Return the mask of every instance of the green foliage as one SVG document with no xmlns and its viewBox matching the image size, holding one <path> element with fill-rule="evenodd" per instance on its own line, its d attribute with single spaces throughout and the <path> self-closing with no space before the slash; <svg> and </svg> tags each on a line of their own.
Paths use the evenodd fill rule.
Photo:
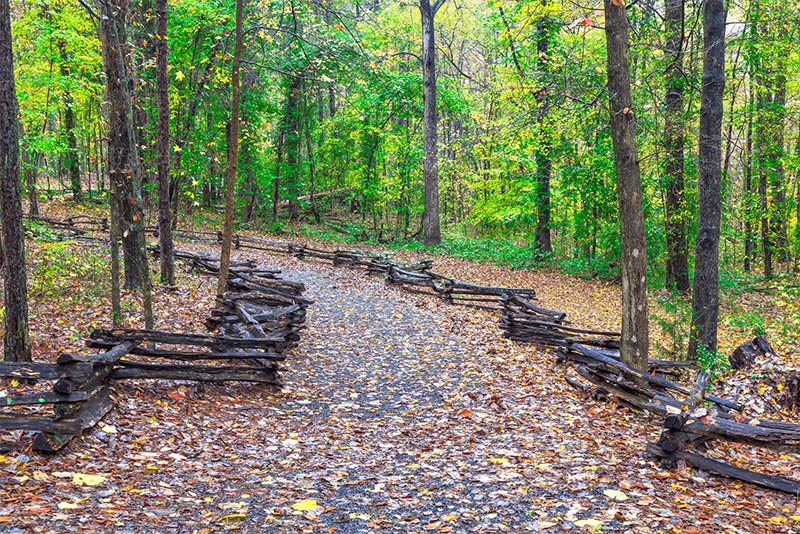
<svg viewBox="0 0 800 534">
<path fill-rule="evenodd" d="M 697 363 L 701 370 L 709 373 L 710 382 L 719 378 L 721 374 L 730 369 L 730 364 L 724 354 L 712 351 L 700 343 L 697 348 Z"/>
<path fill-rule="evenodd" d="M 691 322 L 691 302 L 687 296 L 676 292 L 669 293 L 665 292 L 656 297 L 656 305 L 652 307 L 650 318 L 652 325 L 657 331 L 659 335 L 654 336 L 654 348 L 665 359 L 681 360 L 685 359 L 689 338 L 689 326 Z"/>
<path fill-rule="evenodd" d="M 92 297 L 99 297 L 106 294 L 108 282 L 108 262 L 84 247 L 67 242 L 42 242 L 29 254 L 29 284 L 29 295 L 33 298 L 56 298 L 71 295 L 76 288 L 81 288 L 80 296 L 73 298 Z"/>
</svg>

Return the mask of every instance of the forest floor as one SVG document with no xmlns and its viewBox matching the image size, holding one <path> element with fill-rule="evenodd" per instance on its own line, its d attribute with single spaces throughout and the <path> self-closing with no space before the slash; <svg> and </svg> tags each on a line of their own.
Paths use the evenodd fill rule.
<svg viewBox="0 0 800 534">
<path fill-rule="evenodd" d="M 564 383 L 569 369 L 547 351 L 503 339 L 494 313 L 453 306 L 389 286 L 378 276 L 316 262 L 249 251 L 237 254 L 283 270 L 284 278 L 305 282 L 312 304 L 301 340 L 282 366 L 283 388 L 239 384 L 207 385 L 170 381 L 132 381 L 116 383 L 116 408 L 95 428 L 54 457 L 22 452 L 0 457 L 0 532 L 10 534 L 85 532 L 154 533 L 266 532 L 351 533 L 539 532 L 724 533 L 797 532 L 800 528 L 800 508 L 795 497 L 709 475 L 689 467 L 665 470 L 644 453 L 645 443 L 658 439 L 660 420 L 611 401 L 591 399 Z M 466 281 L 535 288 L 545 306 L 565 311 L 582 326 L 612 327 L 619 297 L 617 287 L 548 273 L 522 272 L 446 258 L 435 258 L 435 270 Z M 57 299 L 42 297 L 32 305 L 32 326 L 36 355 L 78 349 L 90 324 L 105 325 L 106 305 L 73 301 L 73 313 L 56 312 Z M 202 321 L 212 309 L 213 279 L 181 270 L 179 289 L 156 291 L 157 328 L 203 332 Z M 800 476 L 798 457 L 715 443 L 713 453 L 730 461 L 785 476 Z M 216 251 L 204 246 L 181 244 L 182 249 Z"/>
</svg>

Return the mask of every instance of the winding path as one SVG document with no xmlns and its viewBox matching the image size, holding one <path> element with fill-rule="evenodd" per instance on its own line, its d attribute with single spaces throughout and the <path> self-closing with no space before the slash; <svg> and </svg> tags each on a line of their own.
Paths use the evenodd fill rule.
<svg viewBox="0 0 800 534">
<path fill-rule="evenodd" d="M 54 518 L 27 516 L 1 532 L 28 533 L 103 531 L 128 534 L 225 532 L 230 529 L 256 533 L 459 533 L 580 532 L 599 521 L 603 532 L 646 533 L 698 525 L 703 532 L 715 532 L 718 525 L 743 525 L 737 509 L 723 505 L 742 501 L 730 484 L 692 472 L 675 475 L 658 470 L 641 451 L 649 435 L 633 430 L 643 427 L 640 414 L 632 415 L 608 402 L 589 405 L 565 385 L 553 356 L 503 340 L 491 313 L 453 306 L 386 286 L 381 278 L 323 264 L 265 255 L 259 261 L 283 268 L 285 278 L 305 282 L 308 297 L 314 299 L 300 343 L 287 360 L 282 374 L 286 386 L 279 391 L 243 384 L 201 387 L 164 381 L 119 384 L 121 403 L 86 440 L 46 464 L 54 484 L 43 489 L 42 497 L 75 504 Z M 98 487 L 77 487 L 52 475 L 60 471 L 100 472 L 108 481 Z M 717 516 L 701 519 L 681 511 L 680 500 L 700 497 L 719 504 Z M 777 508 L 793 501 L 775 502 L 775 495 L 767 492 Z M 617 502 L 614 491 L 628 499 Z"/>
</svg>

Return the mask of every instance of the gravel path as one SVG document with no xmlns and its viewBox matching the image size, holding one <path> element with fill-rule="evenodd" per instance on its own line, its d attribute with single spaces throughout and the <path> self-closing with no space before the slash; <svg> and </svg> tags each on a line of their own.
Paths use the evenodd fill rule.
<svg viewBox="0 0 800 534">
<path fill-rule="evenodd" d="M 120 532 L 125 533 L 205 533 L 226 531 L 290 533 L 580 532 L 600 525 L 603 532 L 648 533 L 699 525 L 702 532 L 747 532 L 736 510 L 722 505 L 743 500 L 730 485 L 689 470 L 676 476 L 657 469 L 641 451 L 650 434 L 630 430 L 636 425 L 656 431 L 640 414 L 632 415 L 610 403 L 587 404 L 559 378 L 564 369 L 549 355 L 505 341 L 496 327 L 497 317 L 489 313 L 445 305 L 432 298 L 404 293 L 360 272 L 292 259 L 264 256 L 262 263 L 282 267 L 285 278 L 304 282 L 313 304 L 298 348 L 288 357 L 282 375 L 286 386 L 280 390 L 240 384 L 199 386 L 162 380 L 119 384 L 119 405 L 97 429 L 56 457 L 6 465 L 3 482 L 13 484 L 12 475 L 30 477 L 20 485 L 19 501 L 2 503 L 0 533 Z M 700 497 L 721 504 L 717 515 L 703 519 L 681 512 L 681 500 Z M 108 479 L 97 487 L 76 486 L 66 472 L 99 473 Z M 24 513 L 31 491 L 49 509 Z M 789 497 L 770 501 L 776 509 L 793 503 Z M 626 500 L 619 502 L 612 491 L 622 492 Z"/>
</svg>

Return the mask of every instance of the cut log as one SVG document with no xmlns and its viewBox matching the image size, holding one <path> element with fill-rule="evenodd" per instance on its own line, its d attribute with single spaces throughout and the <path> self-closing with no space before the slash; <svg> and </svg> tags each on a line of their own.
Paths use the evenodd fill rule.
<svg viewBox="0 0 800 534">
<path fill-rule="evenodd" d="M 753 365 L 756 357 L 774 354 L 774 351 L 766 339 L 764 335 L 760 335 L 751 340 L 746 342 L 736 348 L 729 358 L 729 363 L 733 369 L 739 369 L 746 368 Z"/>
</svg>

